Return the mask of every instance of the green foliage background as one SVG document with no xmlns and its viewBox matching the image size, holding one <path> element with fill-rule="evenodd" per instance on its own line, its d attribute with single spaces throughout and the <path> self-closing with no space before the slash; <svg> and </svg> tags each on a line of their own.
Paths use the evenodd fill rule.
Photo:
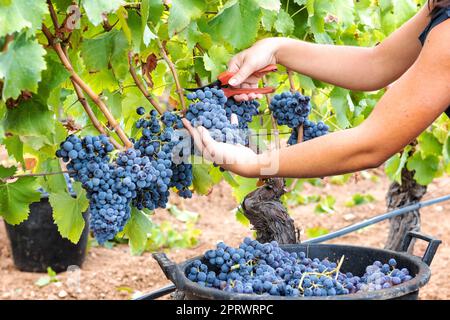
<svg viewBox="0 0 450 320">
<path fill-rule="evenodd" d="M 424 1 L 408 0 L 220 0 L 175 0 L 163 2 L 159 0 L 126 1 L 116 0 L 83 0 L 79 1 L 53 0 L 59 22 L 64 22 L 70 5 L 76 5 L 81 14 L 78 27 L 71 32 L 66 42 L 69 57 L 75 71 L 103 100 L 129 136 L 134 136 L 132 126 L 136 119 L 135 110 L 137 106 L 153 107 L 138 89 L 129 72 L 128 53 L 134 54 L 138 76 L 151 95 L 158 98 L 167 108 L 181 108 L 173 76 L 159 48 L 163 44 L 176 68 L 182 87 L 194 87 L 199 79 L 204 83 L 210 82 L 219 73 L 225 70 L 227 61 L 236 53 L 262 38 L 273 36 L 285 36 L 312 42 L 341 45 L 374 46 L 416 13 Z M 80 135 L 97 134 L 78 100 L 67 72 L 42 32 L 42 23 L 55 33 L 46 0 L 0 0 L 0 48 L 4 48 L 0 55 L 0 141 L 5 147 L 11 160 L 23 168 L 24 158 L 32 156 L 38 160 L 35 172 L 55 172 L 62 169 L 54 155 L 58 145 L 68 134 L 68 122 L 75 125 Z M 80 191 L 77 198 L 70 198 L 62 176 L 28 177 L 11 182 L 4 180 L 17 170 L 1 166 L 0 174 L 0 214 L 8 223 L 17 224 L 28 217 L 28 205 L 40 196 L 35 191 L 39 185 L 49 191 L 55 220 L 62 235 L 74 242 L 78 241 L 83 225 L 80 212 L 88 207 L 85 195 Z M 312 97 L 314 107 L 313 118 L 322 119 L 335 131 L 359 125 L 370 113 L 383 92 L 360 93 L 334 87 L 301 75 L 294 75 L 295 87 Z M 420 184 L 427 184 L 450 169 L 449 120 L 444 114 L 433 126 L 419 137 L 419 143 L 410 157 L 407 152 L 395 156 L 387 162 L 386 171 L 391 179 L 399 181 L 403 166 L 415 171 L 415 177 Z M 194 189 L 201 194 L 207 194 L 213 185 L 224 179 L 232 185 L 235 197 L 239 200 L 255 187 L 257 181 L 233 176 L 206 165 L 196 165 L 194 169 Z M 153 228 L 145 213 L 133 211 L 133 216 L 123 235 L 130 238 L 135 252 L 142 251 Z M 282 71 L 268 77 L 268 85 L 276 86 L 280 91 L 290 88 L 286 73 Z M 144 81 L 142 66 L 150 55 L 156 56 L 156 64 Z M 270 116 L 266 113 L 252 123 L 254 128 L 270 128 Z M 87 99 L 95 114 L 103 124 L 106 120 L 92 101 Z"/>
</svg>

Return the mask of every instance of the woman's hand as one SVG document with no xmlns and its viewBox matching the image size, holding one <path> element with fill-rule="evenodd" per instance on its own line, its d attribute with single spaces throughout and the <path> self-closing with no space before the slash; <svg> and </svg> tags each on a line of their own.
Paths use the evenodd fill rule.
<svg viewBox="0 0 450 320">
<path fill-rule="evenodd" d="M 204 158 L 218 165 L 224 169 L 245 177 L 255 177 L 260 175 L 260 169 L 261 165 L 259 156 L 252 150 L 242 145 L 234 145 L 215 141 L 210 135 L 207 129 L 203 127 L 194 128 L 187 119 L 183 118 L 182 121 L 185 127 L 189 132 L 193 139 L 196 147 L 201 153 Z"/>
<path fill-rule="evenodd" d="M 229 84 L 234 87 L 245 88 L 254 88 L 258 87 L 259 78 L 251 74 L 271 64 L 276 64 L 277 62 L 276 55 L 279 45 L 283 38 L 267 38 L 257 42 L 251 47 L 239 53 L 230 60 L 228 71 L 236 74 L 231 80 L 230 78 Z M 246 101 L 254 99 L 261 99 L 263 95 L 251 93 L 249 94 L 243 94 L 234 96 L 235 101 Z"/>
</svg>

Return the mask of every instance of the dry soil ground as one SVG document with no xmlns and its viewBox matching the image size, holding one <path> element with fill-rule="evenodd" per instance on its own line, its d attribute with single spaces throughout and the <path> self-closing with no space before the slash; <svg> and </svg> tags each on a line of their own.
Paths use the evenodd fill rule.
<svg viewBox="0 0 450 320">
<path fill-rule="evenodd" d="M 74 273 L 64 273 L 57 275 L 60 281 L 41 288 L 33 283 L 43 275 L 17 271 L 13 265 L 8 242 L 2 222 L 0 220 L 0 299 L 129 299 L 134 295 L 153 290 L 169 283 L 152 258 L 150 253 L 146 253 L 141 256 L 131 256 L 127 245 L 119 245 L 111 249 L 93 247 L 89 250 L 86 261 L 79 275 L 79 286 L 73 284 L 76 277 Z M 336 211 L 331 214 L 314 214 L 314 204 L 289 209 L 298 226 L 304 229 L 320 226 L 333 231 L 350 224 L 384 212 L 385 208 L 384 197 L 389 183 L 383 175 L 378 182 L 363 180 L 340 186 L 329 184 L 322 188 L 306 186 L 303 194 L 331 194 L 337 198 Z M 232 245 L 236 245 L 243 237 L 253 234 L 250 230 L 237 222 L 231 211 L 237 206 L 227 185 L 222 184 L 214 189 L 210 195 L 187 201 L 177 200 L 179 206 L 200 213 L 198 226 L 202 231 L 197 247 L 189 249 L 173 249 L 167 252 L 170 258 L 179 261 L 202 253 L 221 239 Z M 422 209 L 422 231 L 444 240 L 432 265 L 432 281 L 421 291 L 420 298 L 425 299 L 450 299 L 450 276 L 447 270 L 450 261 L 450 202 Z M 354 244 L 376 247 L 383 247 L 388 228 L 388 222 L 384 222 L 331 242 Z M 450 191 L 450 178 L 446 177 L 438 180 L 430 186 L 426 199 L 444 195 Z M 343 203 L 356 193 L 369 193 L 377 199 L 372 203 L 352 208 L 345 207 Z M 165 210 L 160 210 L 156 215 L 156 220 L 173 219 Z M 419 242 L 416 246 L 417 255 L 423 251 L 424 244 Z M 173 220 L 174 225 L 180 223 Z"/>
</svg>

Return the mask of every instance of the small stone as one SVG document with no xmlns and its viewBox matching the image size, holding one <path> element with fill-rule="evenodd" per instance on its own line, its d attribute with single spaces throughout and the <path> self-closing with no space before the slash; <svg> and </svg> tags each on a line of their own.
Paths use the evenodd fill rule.
<svg viewBox="0 0 450 320">
<path fill-rule="evenodd" d="M 55 286 L 58 288 L 59 288 L 63 285 L 62 284 L 61 282 L 55 282 L 54 285 Z"/>
<path fill-rule="evenodd" d="M 351 221 L 355 219 L 356 217 L 354 214 L 350 213 L 349 214 L 345 214 L 343 217 L 345 221 Z"/>
<path fill-rule="evenodd" d="M 59 297 L 62 298 L 63 298 L 67 297 L 68 293 L 64 290 L 61 290 L 58 294 Z"/>
</svg>

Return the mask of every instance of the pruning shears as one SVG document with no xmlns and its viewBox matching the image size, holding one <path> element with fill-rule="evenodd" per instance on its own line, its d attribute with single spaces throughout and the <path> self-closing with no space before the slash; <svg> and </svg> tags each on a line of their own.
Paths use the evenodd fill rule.
<svg viewBox="0 0 450 320">
<path fill-rule="evenodd" d="M 187 88 L 184 90 L 191 91 L 201 90 L 207 87 L 217 87 L 221 89 L 224 93 L 227 98 L 237 95 L 242 94 L 248 94 L 252 93 L 257 94 L 267 94 L 275 92 L 275 88 L 271 87 L 255 88 L 234 88 L 229 85 L 229 80 L 236 74 L 228 71 L 226 71 L 218 75 L 217 80 L 205 86 L 197 88 Z M 278 70 L 276 65 L 269 65 L 264 68 L 253 73 L 253 76 L 261 77 L 270 72 L 275 72 Z"/>
</svg>

